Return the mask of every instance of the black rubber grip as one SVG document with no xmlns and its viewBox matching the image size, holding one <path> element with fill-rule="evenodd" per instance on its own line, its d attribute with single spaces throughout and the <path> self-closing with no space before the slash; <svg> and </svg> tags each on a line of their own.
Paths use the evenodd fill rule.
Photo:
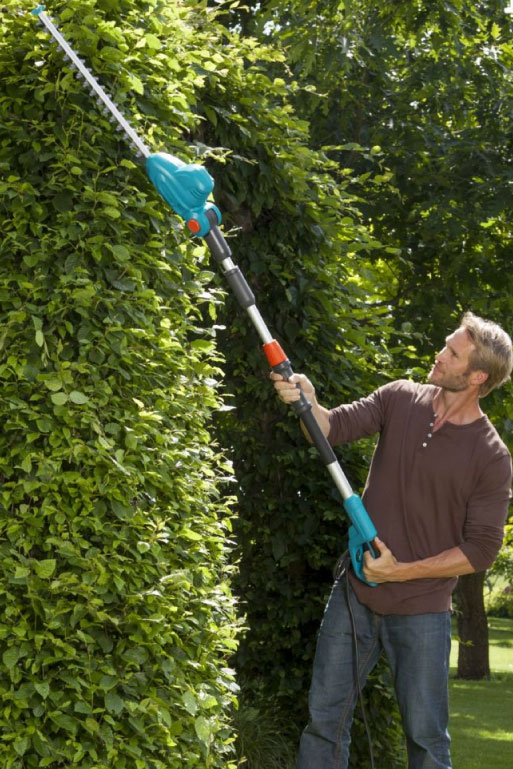
<svg viewBox="0 0 513 769">
<path fill-rule="evenodd" d="M 242 308 L 245 309 L 255 304 L 255 297 L 244 276 L 238 267 L 236 266 L 223 274 Z"/>
<path fill-rule="evenodd" d="M 337 460 L 333 450 L 322 430 L 313 413 L 310 405 L 310 409 L 306 412 L 301 414 L 302 421 L 319 453 L 321 459 L 324 465 L 330 465 Z"/>
<path fill-rule="evenodd" d="M 226 259 L 231 257 L 231 251 L 227 242 L 217 224 L 213 224 L 210 231 L 204 238 L 212 255 L 217 262 L 221 263 Z M 210 220 L 210 210 L 207 215 Z"/>
<path fill-rule="evenodd" d="M 331 464 L 337 460 L 332 448 L 323 432 L 312 411 L 312 405 L 299 386 L 300 394 L 300 400 L 292 403 L 291 406 L 294 411 L 301 419 L 321 457 L 322 462 L 326 465 Z M 273 367 L 273 372 L 280 374 L 287 382 L 292 377 L 294 373 L 289 359 Z"/>
</svg>

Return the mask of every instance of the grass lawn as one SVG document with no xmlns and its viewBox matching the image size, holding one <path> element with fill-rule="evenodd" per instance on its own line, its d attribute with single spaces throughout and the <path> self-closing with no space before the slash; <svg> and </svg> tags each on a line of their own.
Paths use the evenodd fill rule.
<svg viewBox="0 0 513 769">
<path fill-rule="evenodd" d="M 513 620 L 493 618 L 489 618 L 490 662 L 492 673 L 491 680 L 478 682 L 456 680 L 452 677 L 450 683 L 452 755 L 454 769 L 513 769 Z M 451 655 L 451 676 L 455 675 L 457 660 L 457 643 L 453 641 Z"/>
</svg>

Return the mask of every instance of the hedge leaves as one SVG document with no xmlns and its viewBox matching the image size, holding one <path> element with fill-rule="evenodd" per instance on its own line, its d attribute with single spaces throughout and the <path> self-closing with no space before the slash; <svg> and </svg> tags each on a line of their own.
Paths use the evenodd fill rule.
<svg viewBox="0 0 513 769">
<path fill-rule="evenodd" d="M 215 319 L 220 296 L 206 267 L 203 249 L 184 239 L 176 220 L 161 203 L 128 148 L 28 13 L 31 4 L 8 3 L 0 23 L 0 200 L 2 223 L 0 238 L 0 513 L 1 765 L 6 768 L 51 767 L 165 769 L 230 766 L 231 736 L 227 721 L 237 688 L 227 662 L 235 647 L 235 620 L 227 553 L 231 511 L 227 505 L 229 466 L 207 430 L 211 412 L 222 405 L 217 392 L 221 363 L 202 312 Z M 48 11 L 147 139 L 183 154 L 187 145 L 177 139 L 195 124 L 194 90 L 202 80 L 187 9 L 119 0 L 53 3 Z"/>
</svg>

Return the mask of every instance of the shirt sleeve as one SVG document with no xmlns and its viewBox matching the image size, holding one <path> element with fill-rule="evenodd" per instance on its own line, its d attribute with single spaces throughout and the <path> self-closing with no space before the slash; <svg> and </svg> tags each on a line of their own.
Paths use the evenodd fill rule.
<svg viewBox="0 0 513 769">
<path fill-rule="evenodd" d="M 329 411 L 330 430 L 328 436 L 328 440 L 332 446 L 354 441 L 381 432 L 385 423 L 387 404 L 402 382 L 389 383 L 379 388 L 368 396 L 348 404 L 343 404 Z"/>
<path fill-rule="evenodd" d="M 509 453 L 501 453 L 485 467 L 478 481 L 467 508 L 467 514 L 463 534 L 463 543 L 459 546 L 477 572 L 491 567 L 500 549 L 504 534 L 504 526 L 507 516 L 511 494 L 511 484 L 512 478 L 511 459 Z"/>
</svg>

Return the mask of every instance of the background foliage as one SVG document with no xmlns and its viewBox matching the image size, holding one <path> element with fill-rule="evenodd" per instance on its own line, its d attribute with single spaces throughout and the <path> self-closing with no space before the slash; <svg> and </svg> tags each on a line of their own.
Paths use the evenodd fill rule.
<svg viewBox="0 0 513 769">
<path fill-rule="evenodd" d="M 374 384 L 362 374 L 366 362 L 375 360 L 382 377 L 399 371 L 422 379 L 435 351 L 466 308 L 511 328 L 511 272 L 508 265 L 511 248 L 511 9 L 506 2 L 398 3 L 377 8 L 374 3 L 327 0 L 318 4 L 302 0 L 286 4 L 270 0 L 231 9 L 226 25 L 255 35 L 283 52 L 285 67 L 275 58 L 266 69 L 271 78 L 282 78 L 290 87 L 290 103 L 309 124 L 309 145 L 337 162 L 330 172 L 339 189 L 355 197 L 355 206 L 370 235 L 386 247 L 369 250 L 363 271 L 369 279 L 357 301 L 360 327 L 381 308 L 383 322 L 401 333 L 415 334 L 387 347 L 394 356 L 395 367 L 386 359 L 374 358 L 372 337 L 361 335 L 354 347 L 342 345 L 343 353 L 357 351 L 350 365 L 358 396 Z M 512 442 L 510 412 L 511 384 L 486 399 L 485 409 L 510 447 Z M 331 384 L 343 362 L 330 358 L 329 330 L 325 349 L 323 333 L 303 356 L 307 372 L 320 352 L 320 371 L 326 371 Z M 295 523 L 306 500 L 294 496 L 305 482 L 304 472 L 282 493 L 274 519 L 281 522 L 282 507 L 292 499 L 290 519 Z M 362 259 L 355 264 L 344 250 L 341 257 L 352 275 L 362 275 Z M 350 398 L 346 381 L 334 382 L 334 400 Z M 265 460 L 258 439 L 264 428 L 261 423 L 254 430 L 258 446 L 253 455 L 256 466 Z M 249 541 L 253 553 L 262 546 L 263 534 Z M 312 638 L 311 631 L 305 623 L 297 636 Z M 332 403 L 329 388 L 321 393 L 324 404 Z M 344 450 L 352 481 L 356 469 Z M 281 313 L 284 301 L 274 301 L 274 315 Z M 290 668 L 284 667 L 283 679 L 290 684 Z M 312 497 L 318 504 L 323 492 L 318 488 Z M 379 299 L 372 295 L 372 286 L 380 285 Z M 284 545 L 290 554 L 291 536 L 286 536 Z M 258 604 L 262 591 L 256 590 L 252 598 Z M 258 218 L 256 236 L 260 235 L 262 224 Z M 301 309 L 308 313 L 308 305 L 303 298 Z M 322 318 L 329 328 L 330 312 Z M 298 350 L 297 336 L 290 350 Z M 262 615 L 268 611 L 264 595 Z M 308 449 L 297 447 L 309 459 Z M 314 514 L 307 521 L 316 527 Z M 323 556 L 331 551 L 322 544 Z M 261 639 L 259 653 L 267 646 Z M 256 493 L 252 486 L 250 506 Z M 310 546 L 307 558 L 313 560 Z"/>
</svg>

